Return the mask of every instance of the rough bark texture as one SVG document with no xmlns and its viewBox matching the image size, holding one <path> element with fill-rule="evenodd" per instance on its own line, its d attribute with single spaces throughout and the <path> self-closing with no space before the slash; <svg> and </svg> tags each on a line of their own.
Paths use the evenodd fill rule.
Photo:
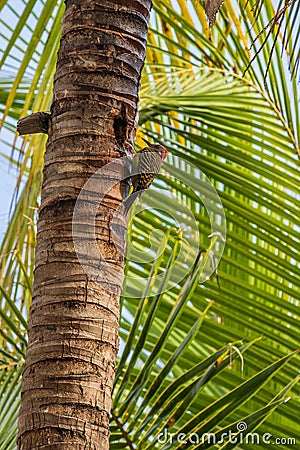
<svg viewBox="0 0 300 450">
<path fill-rule="evenodd" d="M 30 115 L 19 120 L 17 124 L 17 130 L 20 135 L 32 134 L 37 133 L 44 133 L 48 134 L 51 118 L 51 114 L 44 112 L 39 112 Z"/>
<path fill-rule="evenodd" d="M 129 147 L 135 132 L 140 74 L 144 63 L 147 29 L 151 0 L 95 1 L 68 0 L 66 4 L 55 82 L 48 141 L 46 151 L 41 206 L 39 214 L 34 287 L 28 334 L 29 341 L 23 377 L 18 443 L 19 449 L 67 450 L 86 449 L 109 449 L 109 423 L 112 389 L 115 371 L 115 361 L 118 345 L 119 300 L 123 277 L 123 258 L 121 250 L 124 245 L 125 223 L 119 213 L 119 241 L 117 246 L 112 241 L 111 224 L 113 216 L 122 199 L 120 184 L 113 188 L 100 205 L 96 219 L 96 239 L 102 254 L 119 276 L 108 280 L 98 260 L 91 260 L 99 272 L 99 281 L 91 281 L 81 266 L 76 255 L 72 238 L 72 215 L 77 196 L 88 178 L 101 167 L 120 156 L 118 150 Z M 83 220 L 82 233 L 87 229 Z M 106 176 L 113 178 L 117 175 L 113 173 Z M 85 211 L 84 201 L 80 207 Z"/>
</svg>

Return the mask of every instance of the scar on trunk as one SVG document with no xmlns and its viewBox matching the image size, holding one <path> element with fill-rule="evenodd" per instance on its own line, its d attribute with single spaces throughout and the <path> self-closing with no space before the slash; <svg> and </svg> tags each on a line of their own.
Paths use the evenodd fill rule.
<svg viewBox="0 0 300 450">
<path fill-rule="evenodd" d="M 24 135 L 38 133 L 43 133 L 48 134 L 49 126 L 50 126 L 51 114 L 44 112 L 38 112 L 30 115 L 21 119 L 17 123 L 17 130 L 20 135 Z"/>
</svg>

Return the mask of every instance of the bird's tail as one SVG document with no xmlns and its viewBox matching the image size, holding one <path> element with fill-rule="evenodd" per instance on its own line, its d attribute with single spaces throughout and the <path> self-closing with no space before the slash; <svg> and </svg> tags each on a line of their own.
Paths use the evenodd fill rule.
<svg viewBox="0 0 300 450">
<path fill-rule="evenodd" d="M 138 191 L 133 193 L 126 198 L 123 204 L 124 204 L 125 211 L 125 215 L 128 216 L 129 211 L 132 206 L 136 200 L 142 193 L 144 191 Z"/>
</svg>

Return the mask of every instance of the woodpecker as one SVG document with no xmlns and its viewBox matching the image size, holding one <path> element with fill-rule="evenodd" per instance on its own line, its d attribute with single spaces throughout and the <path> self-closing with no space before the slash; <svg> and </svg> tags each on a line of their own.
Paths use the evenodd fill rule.
<svg viewBox="0 0 300 450">
<path fill-rule="evenodd" d="M 166 158 L 168 153 L 167 149 L 161 145 L 153 145 L 143 138 L 142 139 L 148 146 L 142 149 L 134 155 L 132 162 L 132 174 L 131 178 L 132 182 L 132 188 L 130 194 L 124 202 L 125 210 L 126 216 L 130 208 L 136 199 L 138 197 L 142 194 L 144 190 L 148 189 L 159 172 L 163 162 Z"/>
</svg>

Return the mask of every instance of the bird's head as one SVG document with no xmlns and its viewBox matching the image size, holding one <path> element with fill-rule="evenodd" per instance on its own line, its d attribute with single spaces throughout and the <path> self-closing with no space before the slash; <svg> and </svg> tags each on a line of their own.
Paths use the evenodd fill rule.
<svg viewBox="0 0 300 450">
<path fill-rule="evenodd" d="M 166 159 L 168 152 L 168 151 L 164 146 L 160 145 L 153 145 L 152 147 L 158 152 L 159 152 L 163 161 Z"/>
<path fill-rule="evenodd" d="M 143 138 L 141 138 L 148 146 L 150 148 L 159 153 L 160 153 L 161 157 L 163 161 L 166 159 L 168 152 L 168 150 L 163 146 L 159 144 L 151 144 L 150 142 Z"/>
<path fill-rule="evenodd" d="M 162 159 L 164 161 L 166 159 L 168 152 L 168 151 L 165 147 L 160 145 L 159 148 L 160 146 Z"/>
</svg>

